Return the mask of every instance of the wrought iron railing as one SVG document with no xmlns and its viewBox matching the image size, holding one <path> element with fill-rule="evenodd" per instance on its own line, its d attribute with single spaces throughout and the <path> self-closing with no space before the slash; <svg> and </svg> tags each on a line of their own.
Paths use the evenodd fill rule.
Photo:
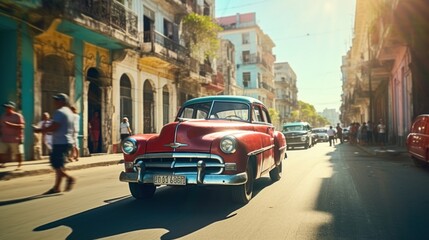
<svg viewBox="0 0 429 240">
<path fill-rule="evenodd" d="M 65 12 L 71 14 L 73 17 L 77 14 L 81 14 L 85 15 L 123 32 L 130 35 L 131 37 L 136 38 L 138 37 L 138 31 L 137 27 L 138 19 L 137 15 L 131 10 L 126 8 L 125 6 L 118 2 L 113 0 L 68 0 L 65 4 Z"/>
</svg>

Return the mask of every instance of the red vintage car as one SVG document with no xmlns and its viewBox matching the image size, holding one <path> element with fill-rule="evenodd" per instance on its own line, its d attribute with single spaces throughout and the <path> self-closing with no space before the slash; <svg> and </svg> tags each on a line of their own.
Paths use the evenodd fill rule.
<svg viewBox="0 0 429 240">
<path fill-rule="evenodd" d="M 408 151 L 414 162 L 416 166 L 425 166 L 429 164 L 429 114 L 424 114 L 418 116 L 414 121 L 411 127 L 409 135 L 407 137 L 407 142 L 406 140 Z"/>
<path fill-rule="evenodd" d="M 271 122 L 268 110 L 261 101 L 250 97 L 234 96 L 211 96 L 193 99 L 185 102 L 179 111 L 175 121 L 164 126 L 159 134 L 140 134 L 132 136 L 124 140 L 122 146 L 125 163 L 125 170 L 120 175 L 120 181 L 128 182 L 131 195 L 138 199 L 151 198 L 154 194 L 158 185 L 179 185 L 224 186 L 230 188 L 234 201 L 245 204 L 252 198 L 254 181 L 265 174 L 269 174 L 272 181 L 277 181 L 281 178 L 282 170 L 282 162 L 286 157 L 286 141 L 284 135 L 280 132 L 275 130 Z"/>
</svg>

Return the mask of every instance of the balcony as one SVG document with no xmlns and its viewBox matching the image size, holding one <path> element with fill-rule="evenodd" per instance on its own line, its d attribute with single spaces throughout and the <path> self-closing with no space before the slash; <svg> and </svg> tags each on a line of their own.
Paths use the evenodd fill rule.
<svg viewBox="0 0 429 240">
<path fill-rule="evenodd" d="M 78 39 L 82 39 L 93 44 L 110 49 L 119 49 L 125 46 L 137 47 L 138 33 L 137 25 L 138 21 L 138 17 L 132 10 L 128 9 L 120 3 L 113 0 L 66 0 L 63 5 L 58 4 L 54 5 L 44 1 L 42 7 L 38 10 L 39 14 L 43 14 L 47 18 L 61 18 L 62 20 L 57 29 L 60 32 L 74 37 Z M 45 12 L 49 12 L 48 16 Z"/>
<path fill-rule="evenodd" d="M 143 55 L 154 55 L 167 61 L 173 61 L 178 64 L 185 65 L 190 65 L 189 59 L 190 61 L 189 53 L 188 49 L 181 45 L 177 42 L 156 31 L 144 31 L 140 36 L 141 48 Z"/>
</svg>

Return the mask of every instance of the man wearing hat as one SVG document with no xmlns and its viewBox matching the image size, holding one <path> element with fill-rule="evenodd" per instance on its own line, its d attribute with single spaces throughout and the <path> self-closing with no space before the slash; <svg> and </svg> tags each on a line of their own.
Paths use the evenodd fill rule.
<svg viewBox="0 0 429 240">
<path fill-rule="evenodd" d="M 1 116 L 0 123 L 1 138 L 0 139 L 0 158 L 3 162 L 1 163 L 0 167 L 4 168 L 6 153 L 10 151 L 12 161 L 18 161 L 18 165 L 16 170 L 20 170 L 22 162 L 23 148 L 22 146 L 24 137 L 23 130 L 25 126 L 25 122 L 23 116 L 19 113 L 15 111 L 15 102 L 9 101 L 3 104 L 5 111 L 5 113 Z"/>
<path fill-rule="evenodd" d="M 132 134 L 128 120 L 128 118 L 127 117 L 123 117 L 122 121 L 120 125 L 120 129 L 121 141 L 122 141 L 126 138 Z"/>
<path fill-rule="evenodd" d="M 44 194 L 60 193 L 60 186 L 63 178 L 67 178 L 66 183 L 65 191 L 70 191 L 75 183 L 75 179 L 66 173 L 64 166 L 68 153 L 71 149 L 74 142 L 73 136 L 74 128 L 74 115 L 72 111 L 68 106 L 68 97 L 64 92 L 53 96 L 55 108 L 58 109 L 54 112 L 51 125 L 45 128 L 35 128 L 34 131 L 43 133 L 48 132 L 52 132 L 52 151 L 50 155 L 50 162 L 56 173 L 55 183 L 53 187 Z"/>
</svg>

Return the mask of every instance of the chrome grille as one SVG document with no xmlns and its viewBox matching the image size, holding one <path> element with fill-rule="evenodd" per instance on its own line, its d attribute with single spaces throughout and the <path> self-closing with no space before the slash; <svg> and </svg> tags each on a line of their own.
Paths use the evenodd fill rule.
<svg viewBox="0 0 429 240">
<path fill-rule="evenodd" d="M 140 161 L 144 163 L 145 167 L 145 171 L 161 174 L 163 173 L 168 174 L 195 174 L 197 171 L 197 165 L 198 161 L 202 160 L 205 164 L 205 174 L 219 174 L 223 172 L 224 166 L 223 160 L 220 156 L 211 154 L 193 153 L 154 153 L 152 154 L 146 154 L 138 157 L 134 162 L 136 163 Z"/>
</svg>

